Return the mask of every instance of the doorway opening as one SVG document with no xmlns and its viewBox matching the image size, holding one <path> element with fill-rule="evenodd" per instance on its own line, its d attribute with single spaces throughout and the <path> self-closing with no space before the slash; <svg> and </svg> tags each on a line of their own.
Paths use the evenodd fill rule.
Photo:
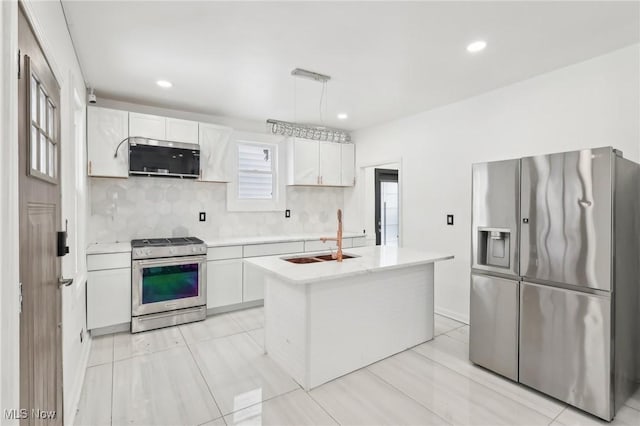
<svg viewBox="0 0 640 426">
<path fill-rule="evenodd" d="M 374 171 L 375 208 L 376 240 L 376 245 L 380 245 L 397 247 L 399 243 L 399 194 L 398 173 L 398 169 L 388 169 L 376 168 Z"/>
</svg>

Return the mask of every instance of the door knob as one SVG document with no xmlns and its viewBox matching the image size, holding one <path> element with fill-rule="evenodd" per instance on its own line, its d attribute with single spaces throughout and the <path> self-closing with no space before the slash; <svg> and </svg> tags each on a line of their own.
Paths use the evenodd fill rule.
<svg viewBox="0 0 640 426">
<path fill-rule="evenodd" d="M 74 279 L 73 278 L 69 279 L 59 278 L 58 282 L 60 287 L 66 287 L 71 285 L 74 281 Z"/>
</svg>

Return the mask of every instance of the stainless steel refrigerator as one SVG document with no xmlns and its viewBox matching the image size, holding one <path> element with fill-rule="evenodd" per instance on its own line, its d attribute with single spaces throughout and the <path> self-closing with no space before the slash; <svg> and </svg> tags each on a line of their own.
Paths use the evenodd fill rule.
<svg viewBox="0 0 640 426">
<path fill-rule="evenodd" d="M 591 149 L 472 165 L 472 246 L 470 332 L 470 360 L 481 366 L 559 399 L 609 421 L 635 389 L 639 339 L 638 290 L 640 279 L 640 166 L 623 158 L 621 153 L 610 147 Z"/>
</svg>

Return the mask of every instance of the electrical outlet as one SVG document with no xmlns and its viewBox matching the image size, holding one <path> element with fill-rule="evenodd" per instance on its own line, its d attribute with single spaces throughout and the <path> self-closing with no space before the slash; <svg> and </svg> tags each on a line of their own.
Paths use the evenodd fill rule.
<svg viewBox="0 0 640 426">
<path fill-rule="evenodd" d="M 290 218 L 291 215 L 291 211 L 288 209 L 286 209 L 285 212 L 285 218 Z"/>
<path fill-rule="evenodd" d="M 201 222 L 205 222 L 206 220 L 206 212 L 199 212 L 199 221 Z"/>
<path fill-rule="evenodd" d="M 452 214 L 447 214 L 447 225 L 454 225 L 454 215 Z"/>
</svg>

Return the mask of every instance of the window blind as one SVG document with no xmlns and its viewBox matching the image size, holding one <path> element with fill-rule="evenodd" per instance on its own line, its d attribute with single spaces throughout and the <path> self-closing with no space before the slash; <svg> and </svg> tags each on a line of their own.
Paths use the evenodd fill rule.
<svg viewBox="0 0 640 426">
<path fill-rule="evenodd" d="M 274 180 L 273 161 L 273 148 L 266 145 L 238 144 L 238 199 L 273 199 Z"/>
</svg>

